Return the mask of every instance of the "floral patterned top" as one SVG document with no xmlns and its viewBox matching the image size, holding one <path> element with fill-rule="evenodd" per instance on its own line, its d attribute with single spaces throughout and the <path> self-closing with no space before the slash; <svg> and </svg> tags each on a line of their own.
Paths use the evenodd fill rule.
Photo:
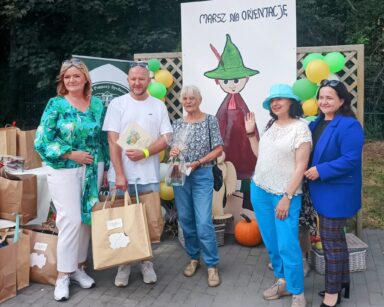
<svg viewBox="0 0 384 307">
<path fill-rule="evenodd" d="M 84 224 L 90 224 L 91 220 L 90 214 L 93 206 L 98 200 L 97 179 L 97 163 L 102 161 L 108 158 L 106 142 L 102 140 L 102 133 L 101 128 L 105 112 L 103 104 L 99 98 L 92 96 L 89 107 L 86 111 L 82 112 L 75 108 L 63 96 L 57 96 L 49 100 L 42 116 L 40 124 L 37 130 L 34 144 L 37 151 L 45 163 L 55 169 L 66 168 L 75 168 L 83 166 L 72 160 L 65 160 L 60 158 L 66 153 L 79 150 L 88 152 L 94 157 L 93 164 L 86 164 L 85 179 L 82 200 L 82 219 Z"/>
<path fill-rule="evenodd" d="M 186 123 L 182 117 L 173 122 L 173 140 L 174 146 L 177 146 L 180 150 L 185 161 L 188 162 L 196 161 L 205 156 L 216 147 L 224 144 L 221 137 L 217 120 L 215 116 L 206 114 L 205 119 L 202 121 L 194 123 Z M 211 166 L 215 163 L 212 161 L 202 166 Z"/>
</svg>

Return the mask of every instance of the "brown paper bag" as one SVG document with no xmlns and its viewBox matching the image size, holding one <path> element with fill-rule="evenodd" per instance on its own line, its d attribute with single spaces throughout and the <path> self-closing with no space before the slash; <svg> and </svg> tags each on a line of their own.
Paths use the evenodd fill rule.
<svg viewBox="0 0 384 307">
<path fill-rule="evenodd" d="M 151 243 L 159 243 L 161 236 L 163 232 L 165 222 L 164 221 L 161 209 L 160 196 L 158 192 L 148 192 L 146 193 L 139 194 L 139 198 L 141 203 L 145 204 L 145 209 Z M 116 199 L 114 202 L 114 207 L 123 206 L 124 200 L 120 197 L 116 197 Z M 109 198 L 105 195 L 99 195 L 100 203 L 98 204 L 99 208 L 103 206 L 103 202 Z M 131 197 L 132 203 L 137 203 L 136 197 Z"/>
<path fill-rule="evenodd" d="M 164 227 L 164 221 L 161 209 L 160 197 L 159 192 L 150 192 L 148 193 L 144 193 L 139 195 L 140 202 L 145 204 L 146 214 L 148 225 L 150 238 L 152 243 L 156 243 L 160 242 L 160 240 Z M 136 198 L 132 197 L 132 202 L 137 203 Z"/>
<path fill-rule="evenodd" d="M 92 245 L 94 269 L 96 270 L 103 269 L 123 264 L 134 262 L 141 260 L 147 260 L 153 258 L 152 253 L 145 211 L 145 205 L 141 204 L 130 204 L 130 198 L 126 191 L 125 202 L 124 206 L 120 204 L 114 205 L 114 201 L 106 201 L 93 207 L 92 214 Z"/>
<path fill-rule="evenodd" d="M 18 241 L 15 243 L 16 247 L 16 262 L 17 284 L 17 290 L 20 290 L 28 286 L 29 286 L 30 272 L 30 235 L 28 231 L 21 229 L 19 231 L 19 236 Z M 9 233 L 9 237 L 13 238 L 15 234 L 15 230 L 11 230 L 7 233 Z"/>
<path fill-rule="evenodd" d="M 1 303 L 8 299 L 16 296 L 17 287 L 16 284 L 16 245 L 12 243 L 12 239 L 8 241 L 5 237 L 1 237 L 0 242 L 7 240 L 7 245 L 0 248 L 0 303 Z"/>
<path fill-rule="evenodd" d="M 29 169 L 37 168 L 42 166 L 40 157 L 38 153 L 34 149 L 34 141 L 36 130 L 23 131 L 17 128 L 17 133 L 16 137 L 17 141 L 17 156 L 21 156 L 25 159 L 24 168 Z"/>
<path fill-rule="evenodd" d="M 57 277 L 57 228 L 48 228 L 44 226 L 35 225 L 33 226 L 29 226 L 25 229 L 30 235 L 30 280 L 38 283 L 55 285 Z"/>
<path fill-rule="evenodd" d="M 15 221 L 16 217 L 14 213 L 18 213 L 21 217 L 20 224 L 23 225 L 37 216 L 37 180 L 36 175 L 31 174 L 13 175 L 6 172 L 2 168 L 0 171 L 0 218 Z"/>
<path fill-rule="evenodd" d="M 8 127 L 4 128 L 0 128 L 0 155 L 11 155 L 15 156 L 17 147 L 16 142 L 16 134 L 17 128 L 13 127 Z"/>
</svg>

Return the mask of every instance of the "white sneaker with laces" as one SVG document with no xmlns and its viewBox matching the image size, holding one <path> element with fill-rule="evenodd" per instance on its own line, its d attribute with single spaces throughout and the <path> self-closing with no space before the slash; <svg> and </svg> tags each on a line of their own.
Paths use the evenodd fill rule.
<svg viewBox="0 0 384 307">
<path fill-rule="evenodd" d="M 118 287 L 126 287 L 128 284 L 130 274 L 131 270 L 131 266 L 129 265 L 120 265 L 118 268 L 118 270 L 115 279 L 115 286 Z"/>
<path fill-rule="evenodd" d="M 92 288 L 95 286 L 95 281 L 85 272 L 83 266 L 82 268 L 78 268 L 75 272 L 70 275 L 70 280 L 74 283 L 79 285 L 80 287 L 85 289 Z"/>
<path fill-rule="evenodd" d="M 70 279 L 69 275 L 65 275 L 56 280 L 54 292 L 54 299 L 57 301 L 64 301 L 68 300 L 69 296 L 69 291 Z"/>
<path fill-rule="evenodd" d="M 156 283 L 157 279 L 157 277 L 153 267 L 153 263 L 149 261 L 143 261 L 145 262 L 141 263 L 141 272 L 143 276 L 143 282 L 147 284 L 151 284 Z"/>
</svg>

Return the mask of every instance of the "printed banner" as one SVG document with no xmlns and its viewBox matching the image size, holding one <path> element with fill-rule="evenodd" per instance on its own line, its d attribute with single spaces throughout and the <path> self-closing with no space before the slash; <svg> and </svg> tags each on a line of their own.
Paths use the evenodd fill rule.
<svg viewBox="0 0 384 307">
<path fill-rule="evenodd" d="M 133 61 L 102 58 L 78 55 L 73 55 L 73 57 L 79 58 L 85 63 L 89 70 L 92 82 L 92 94 L 103 100 L 105 107 L 107 107 L 112 99 L 128 93 L 129 91 L 127 79 L 127 73 L 131 62 Z"/>
</svg>

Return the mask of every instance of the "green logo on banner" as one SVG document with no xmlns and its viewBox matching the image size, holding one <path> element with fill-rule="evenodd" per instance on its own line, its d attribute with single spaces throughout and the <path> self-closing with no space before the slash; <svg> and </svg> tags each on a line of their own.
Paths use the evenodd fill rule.
<svg viewBox="0 0 384 307">
<path fill-rule="evenodd" d="M 123 95 L 128 93 L 129 91 L 127 87 L 125 87 L 118 83 L 107 81 L 102 82 L 92 83 L 92 95 L 96 96 L 103 100 L 105 108 L 106 106 L 107 108 L 111 100 L 115 98 Z"/>
</svg>

